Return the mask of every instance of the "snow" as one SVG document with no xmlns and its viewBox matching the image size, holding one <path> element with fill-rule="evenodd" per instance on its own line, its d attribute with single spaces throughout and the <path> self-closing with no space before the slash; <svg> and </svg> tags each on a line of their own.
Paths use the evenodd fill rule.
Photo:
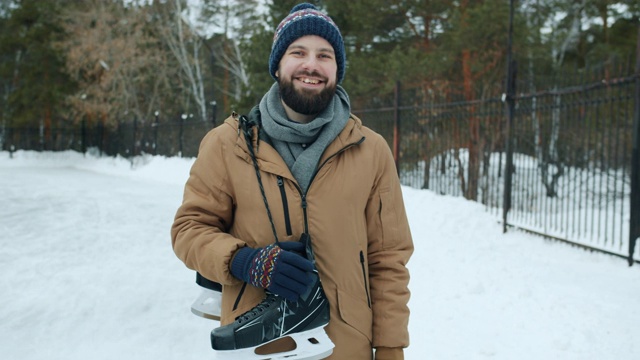
<svg viewBox="0 0 640 360">
<path fill-rule="evenodd" d="M 121 158 L 104 158 L 72 152 L 44 153 L 18 151 L 12 155 L 0 151 L 0 347 L 3 359 L 122 359 L 211 359 L 209 332 L 218 323 L 192 315 L 188 308 L 199 293 L 194 274 L 175 257 L 171 248 L 169 231 L 193 159 L 141 156 L 131 161 Z M 640 343 L 637 330 L 640 317 L 640 266 L 628 267 L 623 259 L 587 251 L 512 230 L 504 234 L 495 216 L 485 211 L 484 206 L 460 198 L 437 195 L 429 191 L 403 188 L 416 249 L 409 266 L 411 273 L 411 346 L 405 350 L 405 359 L 640 359 Z"/>
</svg>

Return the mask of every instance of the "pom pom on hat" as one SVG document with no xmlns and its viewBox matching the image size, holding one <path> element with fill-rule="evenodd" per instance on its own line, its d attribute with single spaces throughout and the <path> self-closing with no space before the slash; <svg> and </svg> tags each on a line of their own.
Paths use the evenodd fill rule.
<svg viewBox="0 0 640 360">
<path fill-rule="evenodd" d="M 290 14 L 291 14 L 297 11 L 305 9 L 309 9 L 318 10 L 317 7 L 312 4 L 308 3 L 301 3 L 295 6 L 294 6 L 290 12 Z"/>
<path fill-rule="evenodd" d="M 302 3 L 293 7 L 289 15 L 282 20 L 275 31 L 271 54 L 269 60 L 269 71 L 272 77 L 276 79 L 275 73 L 278 69 L 279 63 L 289 45 L 299 38 L 308 35 L 314 35 L 322 37 L 330 43 L 334 49 L 337 66 L 337 83 L 341 83 L 344 77 L 346 59 L 343 39 L 339 29 L 330 17 L 321 12 L 314 5 L 307 3 Z"/>
</svg>

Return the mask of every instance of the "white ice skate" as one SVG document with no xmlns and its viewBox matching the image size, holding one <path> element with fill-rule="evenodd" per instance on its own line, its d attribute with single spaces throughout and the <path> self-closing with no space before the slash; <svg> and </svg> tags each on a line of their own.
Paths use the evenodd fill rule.
<svg viewBox="0 0 640 360">
<path fill-rule="evenodd" d="M 201 293 L 191 306 L 192 313 L 201 317 L 214 320 L 220 320 L 221 312 L 221 301 L 222 285 L 203 277 L 198 271 L 196 274 L 196 283 L 203 288 Z"/>
<path fill-rule="evenodd" d="M 192 313 L 201 317 L 213 320 L 220 320 L 221 308 L 221 292 L 204 288 L 199 296 L 193 303 L 191 306 Z"/>
</svg>

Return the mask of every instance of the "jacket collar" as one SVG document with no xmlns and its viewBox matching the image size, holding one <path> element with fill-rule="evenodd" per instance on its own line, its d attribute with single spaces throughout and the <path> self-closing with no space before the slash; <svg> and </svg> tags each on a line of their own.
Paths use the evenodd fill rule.
<svg viewBox="0 0 640 360">
<path fill-rule="evenodd" d="M 322 156 L 319 163 L 322 164 L 328 159 L 349 146 L 358 145 L 364 140 L 364 134 L 362 130 L 362 121 L 354 115 L 350 113 L 350 117 L 344 128 L 332 143 L 327 147 Z M 260 168 L 264 171 L 276 174 L 290 179 L 294 178 L 284 161 L 275 149 L 265 141 L 260 140 L 255 154 Z M 233 153 L 248 163 L 252 164 L 251 157 L 243 134 L 239 126 L 239 115 L 233 114 L 225 120 L 225 124 L 231 126 L 237 135 Z"/>
</svg>

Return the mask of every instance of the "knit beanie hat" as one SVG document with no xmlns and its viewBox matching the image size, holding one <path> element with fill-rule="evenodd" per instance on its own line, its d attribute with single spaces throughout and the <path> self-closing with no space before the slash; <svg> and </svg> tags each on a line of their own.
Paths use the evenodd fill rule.
<svg viewBox="0 0 640 360">
<path fill-rule="evenodd" d="M 302 3 L 293 7 L 289 15 L 282 20 L 275 31 L 271 54 L 269 60 L 269 70 L 272 77 L 276 80 L 276 74 L 280 61 L 286 50 L 294 41 L 301 37 L 308 35 L 316 35 L 321 37 L 328 41 L 332 46 L 334 51 L 337 64 L 337 84 L 341 83 L 344 77 L 345 71 L 345 62 L 346 58 L 343 40 L 339 29 L 330 17 L 320 12 L 314 5 L 307 3 Z"/>
</svg>

